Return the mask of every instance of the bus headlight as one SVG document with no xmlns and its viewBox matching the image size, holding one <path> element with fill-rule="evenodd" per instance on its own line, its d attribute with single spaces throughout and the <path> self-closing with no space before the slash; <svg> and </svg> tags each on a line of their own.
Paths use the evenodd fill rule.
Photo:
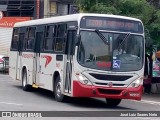
<svg viewBox="0 0 160 120">
<path fill-rule="evenodd" d="M 87 85 L 92 85 L 92 84 L 85 76 L 80 73 L 76 73 L 76 76 L 77 78 L 82 84 Z"/>
<path fill-rule="evenodd" d="M 143 79 L 141 78 L 139 78 L 137 79 L 130 84 L 129 87 L 138 87 L 143 84 Z"/>
</svg>

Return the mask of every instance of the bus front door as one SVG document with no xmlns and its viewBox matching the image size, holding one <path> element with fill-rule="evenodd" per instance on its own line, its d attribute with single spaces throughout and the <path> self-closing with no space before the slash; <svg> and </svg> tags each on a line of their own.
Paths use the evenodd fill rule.
<svg viewBox="0 0 160 120">
<path fill-rule="evenodd" d="M 18 51 L 17 59 L 16 68 L 16 78 L 17 80 L 21 80 L 21 76 L 22 78 L 21 74 L 22 70 L 21 72 L 22 68 L 22 54 L 24 43 L 26 29 L 24 28 L 20 28 L 19 33 L 19 38 Z"/>
<path fill-rule="evenodd" d="M 66 50 L 67 58 L 66 58 L 67 60 L 65 68 L 65 72 L 66 70 L 64 77 L 65 75 L 65 93 L 69 93 L 70 95 L 71 91 L 71 84 L 72 76 L 73 62 L 74 48 L 75 48 L 74 41 L 76 34 L 76 30 L 68 30 L 67 42 L 66 46 Z"/>
<path fill-rule="evenodd" d="M 41 67 L 40 60 L 41 62 L 40 58 L 41 60 L 40 55 L 42 42 L 44 34 L 44 27 L 42 26 L 38 27 L 37 26 L 36 33 L 35 43 L 34 46 L 35 44 L 34 51 L 34 58 L 33 62 L 34 60 L 33 68 L 33 72 L 34 76 L 33 81 L 33 87 L 41 86 L 40 85 L 39 81 L 40 77 Z"/>
</svg>

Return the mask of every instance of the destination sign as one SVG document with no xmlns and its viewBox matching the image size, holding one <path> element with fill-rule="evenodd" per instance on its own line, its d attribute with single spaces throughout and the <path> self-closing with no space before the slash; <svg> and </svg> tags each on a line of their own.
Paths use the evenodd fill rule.
<svg viewBox="0 0 160 120">
<path fill-rule="evenodd" d="M 130 32 L 139 33 L 143 33 L 143 27 L 141 22 L 137 21 L 130 20 L 126 19 L 113 18 L 103 17 L 83 17 L 81 23 L 81 27 L 84 28 L 91 29 L 108 30 L 115 31 Z"/>
</svg>

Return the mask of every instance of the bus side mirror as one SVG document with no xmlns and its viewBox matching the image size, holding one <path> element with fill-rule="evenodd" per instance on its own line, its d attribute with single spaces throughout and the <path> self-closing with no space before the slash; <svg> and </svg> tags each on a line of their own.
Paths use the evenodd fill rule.
<svg viewBox="0 0 160 120">
<path fill-rule="evenodd" d="M 75 41 L 75 45 L 78 46 L 80 43 L 81 39 L 81 35 L 76 35 Z"/>
</svg>

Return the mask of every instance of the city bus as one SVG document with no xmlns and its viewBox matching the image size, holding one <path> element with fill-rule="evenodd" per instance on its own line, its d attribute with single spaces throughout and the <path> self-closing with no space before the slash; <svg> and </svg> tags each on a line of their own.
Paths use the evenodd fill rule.
<svg viewBox="0 0 160 120">
<path fill-rule="evenodd" d="M 124 99 L 141 100 L 143 86 L 144 64 L 145 38 L 144 40 L 144 29 L 142 21 L 138 19 L 124 16 L 101 14 L 80 13 L 71 15 L 59 16 L 16 23 L 14 27 L 10 51 L 10 55 L 9 74 L 13 79 L 21 81 L 23 90 L 27 91 L 31 88 L 40 88 L 49 90 L 54 92 L 55 100 L 60 102 L 64 101 L 69 97 L 82 97 L 105 98 L 106 102 L 109 106 L 116 106 Z"/>
</svg>

